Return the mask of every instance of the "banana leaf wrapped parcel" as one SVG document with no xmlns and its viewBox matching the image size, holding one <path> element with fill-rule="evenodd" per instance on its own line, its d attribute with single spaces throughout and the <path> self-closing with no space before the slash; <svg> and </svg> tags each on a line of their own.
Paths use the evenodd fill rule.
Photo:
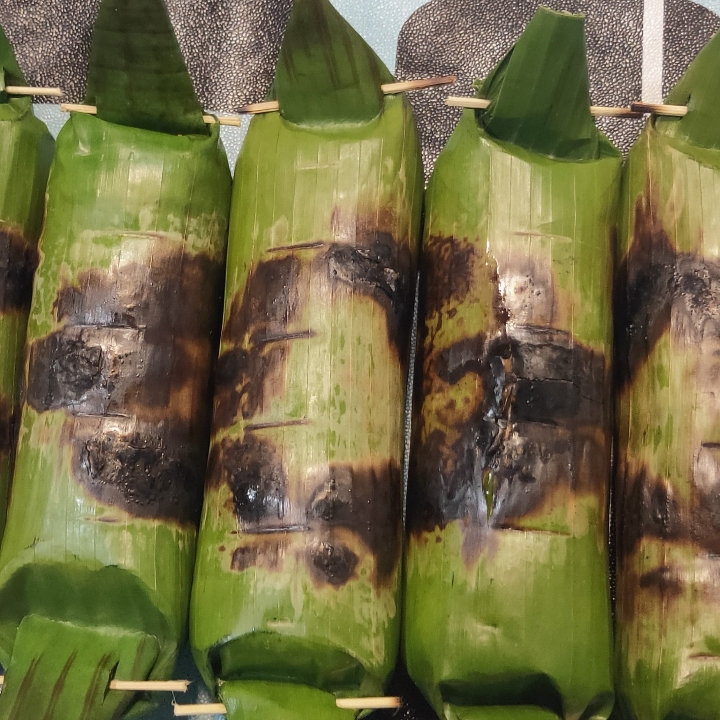
<svg viewBox="0 0 720 720">
<path fill-rule="evenodd" d="M 622 156 L 596 128 L 590 113 L 583 18 L 540 8 L 512 50 L 482 84 L 479 95 L 491 100 L 487 111 L 466 110 L 438 160 L 427 191 L 421 267 L 420 355 L 408 494 L 404 653 L 408 672 L 440 716 L 452 720 L 508 718 L 607 718 L 613 705 L 607 535 L 607 503 L 610 480 L 613 239 Z"/>
<path fill-rule="evenodd" d="M 25 81 L 8 40 L 0 27 L 0 538 L 5 523 L 8 488 L 12 473 L 12 459 L 16 433 L 17 409 L 24 343 L 32 289 L 32 281 L 37 262 L 37 241 L 42 225 L 46 183 L 54 146 L 52 138 L 44 124 L 33 115 L 31 97 L 10 97 L 5 91 L 6 86 L 24 85 Z"/>
<path fill-rule="evenodd" d="M 720 716 L 720 391 L 720 68 L 720 36 L 714 36 L 667 98 L 667 103 L 689 107 L 684 118 L 653 118 L 631 150 L 624 173 L 617 284 L 617 505 L 617 682 L 620 716 L 629 720 L 663 720 L 670 717 L 715 720 Z"/>
<path fill-rule="evenodd" d="M 142 714 L 150 697 L 108 690 L 109 680 L 165 679 L 172 672 L 178 644 L 184 636 L 210 424 L 210 375 L 220 317 L 231 178 L 216 124 L 208 131 L 162 0 L 102 0 L 94 33 L 86 102 L 97 105 L 98 116 L 74 114 L 60 132 L 48 187 L 47 217 L 42 236 L 27 337 L 26 385 L 6 534 L 0 555 L 0 660 L 6 669 L 0 712 L 2 720 L 97 720 Z"/>
<path fill-rule="evenodd" d="M 231 718 L 352 717 L 354 712 L 335 708 L 337 695 L 380 695 L 397 657 L 400 626 L 403 414 L 422 183 L 420 152 L 411 106 L 403 96 L 384 96 L 380 85 L 393 80 L 379 59 L 327 0 L 296 0 L 278 61 L 272 93 L 281 111 L 253 118 L 236 167 L 227 268 L 226 297 L 214 409 L 214 425 L 191 605 L 191 645 L 206 682 L 220 681 L 218 690 Z"/>
</svg>

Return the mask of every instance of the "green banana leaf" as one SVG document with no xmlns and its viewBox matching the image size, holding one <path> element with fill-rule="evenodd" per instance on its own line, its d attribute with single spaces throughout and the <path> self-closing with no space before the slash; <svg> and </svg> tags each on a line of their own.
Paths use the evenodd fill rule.
<svg viewBox="0 0 720 720">
<path fill-rule="evenodd" d="M 299 717 L 349 717 L 352 713 L 334 707 L 335 696 L 379 694 L 396 661 L 399 641 L 403 418 L 414 270 L 421 208 L 422 173 L 416 128 L 408 101 L 400 96 L 378 99 L 378 82 L 392 79 L 375 55 L 325 0 L 296 0 L 280 54 L 274 91 L 281 112 L 253 118 L 236 167 L 227 268 L 225 310 L 215 396 L 214 425 L 191 605 L 191 645 L 202 673 L 209 685 L 220 679 L 219 692 L 232 718 Z"/>
<path fill-rule="evenodd" d="M 485 113 L 466 110 L 438 160 L 427 190 L 423 249 L 418 376 L 408 498 L 404 632 L 404 658 L 410 675 L 440 716 L 451 720 L 607 718 L 613 705 L 606 510 L 610 479 L 610 450 L 613 244 L 621 167 L 621 155 L 594 127 L 590 114 L 582 18 L 540 8 L 513 49 L 480 89 L 492 102 Z"/>
<path fill-rule="evenodd" d="M 108 690 L 108 679 L 165 679 L 172 671 L 178 644 L 184 636 L 210 426 L 210 371 L 217 346 L 231 186 L 230 172 L 216 124 L 210 133 L 175 134 L 186 116 L 179 109 L 172 122 L 158 117 L 160 132 L 132 126 L 133 115 L 111 117 L 131 124 L 107 122 L 102 103 L 97 117 L 75 113 L 61 131 L 49 180 L 47 210 L 28 328 L 25 374 L 26 386 L 6 533 L 0 554 L 0 660 L 8 671 L 0 702 L 0 718 L 16 720 L 81 718 L 99 720 L 142 714 L 151 696 Z M 96 48 L 106 74 L 114 62 L 133 83 L 138 64 L 127 70 L 129 60 L 151 56 L 150 69 L 160 66 L 166 47 L 178 47 L 167 22 L 164 37 L 151 52 L 140 33 L 118 43 L 115 59 Z M 143 21 L 133 1 L 104 0 L 99 17 L 102 24 L 112 12 L 120 29 Z M 157 84 L 149 82 L 130 93 L 141 115 L 154 113 Z M 162 0 L 143 0 L 150 20 L 165 12 Z"/>
<path fill-rule="evenodd" d="M 4 529 L 8 489 L 12 473 L 12 459 L 16 433 L 18 394 L 27 321 L 32 289 L 32 279 L 37 263 L 36 246 L 42 223 L 45 188 L 54 145 L 52 138 L 43 123 L 33 116 L 31 98 L 12 98 L 0 91 L 0 538 Z M 25 83 L 11 47 L 0 27 L 0 82 L 0 87 Z"/>
<path fill-rule="evenodd" d="M 716 605 L 720 590 L 720 463 L 720 408 L 717 397 L 720 344 L 720 246 L 717 242 L 720 196 L 720 38 L 716 35 L 698 56 L 668 98 L 668 103 L 689 105 L 685 119 L 651 119 L 630 153 L 624 175 L 617 287 L 618 456 L 617 471 L 617 681 L 620 715 L 629 720 L 664 720 L 668 718 L 716 719 L 720 705 L 720 616 Z"/>
<path fill-rule="evenodd" d="M 86 102 L 97 106 L 99 116 L 109 122 L 172 134 L 192 134 L 207 135 L 208 131 L 203 119 L 203 113 L 174 34 L 166 8 L 162 2 L 142 0 L 119 1 L 101 3 L 94 29 L 86 95 Z"/>
</svg>

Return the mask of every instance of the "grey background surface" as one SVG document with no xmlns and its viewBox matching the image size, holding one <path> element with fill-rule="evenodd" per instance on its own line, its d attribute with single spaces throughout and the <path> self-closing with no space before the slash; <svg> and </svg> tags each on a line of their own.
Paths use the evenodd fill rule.
<svg viewBox="0 0 720 720">
<path fill-rule="evenodd" d="M 446 108 L 442 102 L 447 94 L 467 94 L 473 79 L 483 76 L 506 52 L 539 3 L 535 0 L 431 0 L 425 4 L 420 0 L 333 0 L 335 5 L 376 50 L 401 79 L 453 73 L 459 77 L 456 87 L 411 93 L 411 100 L 417 113 L 427 174 L 459 117 L 459 111 Z M 292 0 L 167 0 L 168 7 L 200 99 L 208 110 L 232 112 L 245 103 L 262 100 L 272 80 L 274 64 Z M 0 21 L 14 45 L 30 84 L 60 86 L 66 90 L 69 101 L 82 102 L 92 25 L 99 0 L 0 0 Z M 592 97 L 595 104 L 625 105 L 640 97 L 643 0 L 544 0 L 552 8 L 586 12 Z M 663 84 L 665 92 L 679 78 L 688 63 L 720 24 L 720 0 L 706 0 L 700 5 L 687 0 L 665 0 L 666 15 Z M 641 122 L 602 120 L 601 125 L 621 147 L 628 148 L 639 130 Z M 233 165 L 248 123 L 241 129 L 223 128 L 223 138 Z M 66 117 L 54 105 L 40 105 L 35 110 L 57 132 Z M 179 661 L 176 676 L 198 678 L 187 650 Z M 210 699 L 199 680 L 180 702 L 195 702 Z M 151 719 L 165 720 L 173 714 L 169 700 Z M 408 708 L 400 717 L 419 718 L 428 716 Z"/>
</svg>

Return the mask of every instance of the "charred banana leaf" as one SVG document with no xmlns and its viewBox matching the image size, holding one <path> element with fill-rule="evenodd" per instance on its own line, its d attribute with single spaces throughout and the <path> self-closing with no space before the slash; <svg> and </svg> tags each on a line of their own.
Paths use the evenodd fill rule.
<svg viewBox="0 0 720 720">
<path fill-rule="evenodd" d="M 25 81 L 11 47 L 0 27 L 0 538 L 5 522 L 8 488 L 12 473 L 12 458 L 16 435 L 18 392 L 27 322 L 32 292 L 32 281 L 37 262 L 37 241 L 42 224 L 45 189 L 54 143 L 45 125 L 33 116 L 31 98 L 11 98 L 3 91 L 7 85 L 24 85 Z"/>
<path fill-rule="evenodd" d="M 720 239 L 718 216 L 720 197 L 720 35 L 703 50 L 668 98 L 669 103 L 689 106 L 689 114 L 684 118 L 651 120 L 630 153 L 624 178 L 617 292 L 618 458 L 617 481 L 617 642 L 619 706 L 625 719 L 658 720 L 671 717 L 715 720 L 720 714 L 720 431 Z"/>
<path fill-rule="evenodd" d="M 0 702 L 0 719 L 95 720 L 142 713 L 150 697 L 108 691 L 109 679 L 162 679 L 171 673 L 178 643 L 184 635 L 210 425 L 209 381 L 222 305 L 222 281 L 230 196 L 230 172 L 216 130 L 208 134 L 162 0 L 104 0 L 99 11 L 91 60 L 88 101 L 98 104 L 99 116 L 73 115 L 60 133 L 48 187 L 48 204 L 28 329 L 26 384 L 7 531 L 0 558 L 0 659 L 7 670 Z"/>
<path fill-rule="evenodd" d="M 610 405 L 612 240 L 619 189 L 621 156 L 596 129 L 590 115 L 583 18 L 540 8 L 513 49 L 486 80 L 479 93 L 492 101 L 487 112 L 466 111 L 437 163 L 428 188 L 422 259 L 421 354 L 409 491 L 404 643 L 407 669 L 440 716 L 455 720 L 502 718 L 606 718 L 613 704 L 606 520 L 610 469 Z"/>
<path fill-rule="evenodd" d="M 233 718 L 353 717 L 335 707 L 334 695 L 378 694 L 395 663 L 400 626 L 399 588 L 401 545 L 403 414 L 414 272 L 422 186 L 420 156 L 413 115 L 404 97 L 384 97 L 379 86 L 392 78 L 378 58 L 326 0 L 296 0 L 280 55 L 273 90 L 281 112 L 253 118 L 236 170 L 229 245 L 226 297 L 214 410 L 214 424 L 191 607 L 191 643 L 206 681 L 221 680 L 220 693 Z"/>
</svg>

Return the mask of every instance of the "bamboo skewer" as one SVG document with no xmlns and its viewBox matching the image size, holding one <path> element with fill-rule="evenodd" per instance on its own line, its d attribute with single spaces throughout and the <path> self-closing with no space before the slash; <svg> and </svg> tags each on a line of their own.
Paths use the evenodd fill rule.
<svg viewBox="0 0 720 720">
<path fill-rule="evenodd" d="M 6 93 L 11 95 L 34 96 L 62 97 L 64 93 L 60 88 L 46 87 L 7 86 L 6 85 L 5 90 Z"/>
<path fill-rule="evenodd" d="M 383 709 L 395 709 L 402 706 L 402 699 L 399 697 L 366 697 L 364 698 L 340 698 L 336 700 L 336 707 L 343 709 L 366 710 Z M 174 704 L 174 715 L 177 717 L 186 717 L 196 715 L 203 715 L 226 714 L 226 707 L 221 703 L 215 703 L 213 704 L 191 704 L 184 705 L 178 704 Z"/>
<path fill-rule="evenodd" d="M 227 714 L 225 706 L 221 703 L 215 703 L 213 704 L 189 704 L 185 705 L 177 704 L 174 705 L 174 716 L 179 717 L 185 717 L 197 715 L 213 715 L 218 714 L 223 715 Z"/>
<path fill-rule="evenodd" d="M 372 709 L 393 709 L 402 707 L 402 698 L 390 696 L 388 697 L 372 697 L 350 698 L 340 698 L 336 700 L 336 707 L 343 709 L 355 709 L 359 710 Z"/>
<path fill-rule="evenodd" d="M 631 104 L 631 109 L 637 112 L 656 115 L 674 117 L 683 117 L 687 115 L 688 111 L 688 106 L 669 105 L 641 102 L 636 102 Z"/>
<path fill-rule="evenodd" d="M 490 101 L 486 99 L 470 97 L 450 96 L 445 99 L 445 104 L 450 107 L 458 107 L 476 109 L 485 109 L 490 106 Z"/>
<path fill-rule="evenodd" d="M 109 686 L 110 690 L 124 691 L 147 692 L 186 692 L 191 682 L 192 681 L 186 680 L 154 681 L 134 681 L 112 680 Z"/>
<path fill-rule="evenodd" d="M 591 106 L 590 109 L 591 114 L 596 117 L 608 117 L 638 119 L 643 117 L 643 113 L 631 109 L 633 108 L 606 106 Z"/>
<path fill-rule="evenodd" d="M 443 76 L 385 84 L 380 87 L 385 95 L 390 95 L 410 91 L 424 89 L 435 86 L 455 83 L 456 76 Z M 275 101 L 266 101 L 246 105 L 240 108 L 240 115 L 249 114 L 259 114 L 279 111 L 279 103 Z M 218 123 L 222 125 L 240 127 L 242 119 L 239 115 L 215 116 L 206 113 L 203 120 L 209 124 Z M 96 106 L 80 104 L 62 103 L 59 108 L 65 112 L 76 112 L 88 114 L 97 114 Z"/>
<path fill-rule="evenodd" d="M 638 118 L 642 117 L 644 111 L 634 110 L 634 105 L 630 108 L 618 107 L 590 106 L 591 115 L 598 117 L 609 117 Z M 447 106 L 477 109 L 486 109 L 490 104 L 489 100 L 482 98 L 451 96 L 445 100 Z"/>
<path fill-rule="evenodd" d="M 135 681 L 113 680 L 109 684 L 109 689 L 117 691 L 148 692 L 186 692 L 191 682 L 192 681 L 186 680 L 154 681 Z M 0 686 L 4 685 L 4 676 L 0 675 Z"/>
<path fill-rule="evenodd" d="M 95 106 L 82 104 L 62 103 L 60 105 L 60 110 L 64 112 L 77 112 L 87 114 L 97 114 L 97 107 Z"/>
<path fill-rule="evenodd" d="M 109 683 L 109 690 L 132 692 L 186 692 L 192 681 L 186 680 L 154 681 L 135 681 L 113 680 Z M 343 709 L 370 710 L 379 709 L 394 709 L 403 706 L 401 697 L 389 696 L 382 697 L 340 698 L 336 700 L 336 707 Z M 174 703 L 174 716 L 181 716 L 226 714 L 226 708 L 222 703 L 202 704 L 180 704 Z M 0 686 L 4 685 L 4 676 L 0 675 Z"/>
<path fill-rule="evenodd" d="M 638 118 L 645 114 L 651 114 L 672 117 L 683 117 L 687 115 L 688 107 L 680 105 L 670 105 L 641 102 L 633 102 L 629 108 L 621 107 L 590 106 L 592 115 L 602 117 Z M 381 87 L 384 94 L 388 95 L 424 89 L 435 86 L 450 84 L 456 82 L 456 76 L 451 75 L 385 84 Z M 45 87 L 6 86 L 5 93 L 12 95 L 62 97 L 64 94 L 61 88 Z M 484 109 L 489 106 L 489 100 L 480 98 L 451 96 L 446 99 L 446 105 L 453 107 Z M 240 114 L 258 114 L 279 111 L 279 103 L 275 101 L 265 101 L 246 105 L 240 108 Z M 241 117 L 232 115 L 216 117 L 208 114 L 204 116 L 205 122 L 211 124 L 217 122 L 222 125 L 241 126 Z M 97 108 L 91 105 L 64 103 L 60 105 L 61 111 L 97 114 Z"/>
<path fill-rule="evenodd" d="M 405 81 L 380 85 L 383 93 L 387 95 L 400 93 L 409 91 L 425 89 L 434 86 L 452 84 L 456 82 L 457 78 L 455 75 L 447 75 L 449 76 L 436 77 Z"/>
</svg>

